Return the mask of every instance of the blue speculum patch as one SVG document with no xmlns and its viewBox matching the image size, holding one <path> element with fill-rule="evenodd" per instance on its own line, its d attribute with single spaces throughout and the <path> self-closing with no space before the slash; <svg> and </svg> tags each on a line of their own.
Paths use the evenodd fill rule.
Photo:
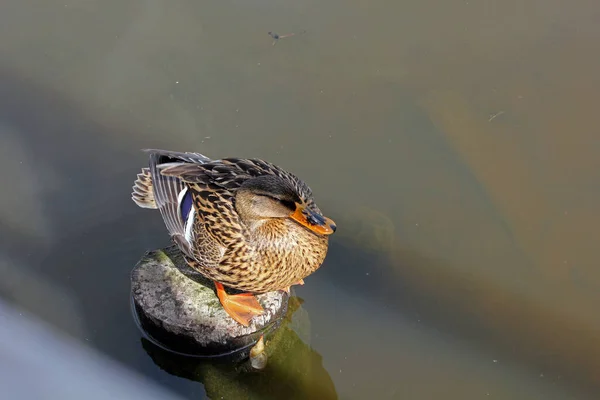
<svg viewBox="0 0 600 400">
<path fill-rule="evenodd" d="M 180 212 L 183 222 L 187 221 L 187 219 L 191 210 L 192 206 L 192 196 L 190 191 L 186 189 L 185 188 L 186 191 L 180 202 Z"/>
</svg>

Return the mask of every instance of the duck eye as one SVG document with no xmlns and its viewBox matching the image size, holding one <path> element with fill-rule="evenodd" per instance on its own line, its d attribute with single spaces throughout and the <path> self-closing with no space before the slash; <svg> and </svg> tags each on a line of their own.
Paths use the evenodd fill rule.
<svg viewBox="0 0 600 400">
<path fill-rule="evenodd" d="M 287 200 L 281 200 L 280 198 L 279 202 L 285 206 L 287 208 L 292 211 L 296 209 L 296 205 L 293 201 Z"/>
<path fill-rule="evenodd" d="M 296 209 L 296 206 L 294 202 L 289 200 L 281 199 L 271 195 L 265 195 L 263 196 L 267 197 L 273 201 L 283 205 L 283 206 L 292 211 Z"/>
</svg>

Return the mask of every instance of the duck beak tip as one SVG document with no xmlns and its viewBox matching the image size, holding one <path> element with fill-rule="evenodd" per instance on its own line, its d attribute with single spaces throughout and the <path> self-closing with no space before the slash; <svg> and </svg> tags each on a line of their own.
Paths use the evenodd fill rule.
<svg viewBox="0 0 600 400">
<path fill-rule="evenodd" d="M 337 227 L 334 221 L 305 207 L 304 205 L 297 204 L 296 209 L 291 215 L 290 217 L 297 222 L 315 233 L 323 235 L 328 235 L 332 234 L 336 231 Z"/>
</svg>

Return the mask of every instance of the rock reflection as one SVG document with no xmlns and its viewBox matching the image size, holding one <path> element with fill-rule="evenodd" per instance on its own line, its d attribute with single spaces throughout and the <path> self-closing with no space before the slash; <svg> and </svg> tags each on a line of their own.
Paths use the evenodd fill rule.
<svg viewBox="0 0 600 400">
<path fill-rule="evenodd" d="M 141 341 L 144 349 L 156 365 L 170 374 L 202 383 L 209 398 L 280 399 L 302 399 L 311 398 L 328 400 L 338 398 L 332 379 L 322 364 L 322 357 L 296 334 L 296 324 L 301 331 L 311 324 L 307 314 L 301 312 L 302 299 L 294 296 L 289 299 L 288 313 L 281 326 L 271 337 L 265 337 L 265 356 L 269 358 L 267 365 L 260 371 L 254 369 L 248 360 L 235 364 L 217 359 L 208 360 L 181 356 L 165 351 L 142 337 Z M 291 319 L 297 311 L 300 318 Z"/>
</svg>

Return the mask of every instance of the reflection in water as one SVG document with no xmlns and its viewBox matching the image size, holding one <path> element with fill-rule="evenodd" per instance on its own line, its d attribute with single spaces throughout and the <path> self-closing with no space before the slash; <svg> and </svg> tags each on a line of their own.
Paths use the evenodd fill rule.
<svg viewBox="0 0 600 400">
<path fill-rule="evenodd" d="M 243 363 L 234 364 L 213 360 L 207 361 L 203 359 L 179 356 L 162 349 L 143 338 L 141 340 L 143 348 L 159 367 L 170 374 L 195 381 L 202 382 L 209 398 L 216 399 L 301 399 L 316 398 L 325 400 L 338 398 L 332 381 L 322 364 L 322 357 L 309 346 L 294 332 L 291 316 L 301 307 L 302 299 L 292 296 L 289 303 L 288 313 L 282 324 L 273 337 L 267 339 L 268 362 L 265 369 L 259 372 L 254 371 L 247 360 Z M 303 319 L 293 324 L 306 324 L 310 321 Z"/>
</svg>

